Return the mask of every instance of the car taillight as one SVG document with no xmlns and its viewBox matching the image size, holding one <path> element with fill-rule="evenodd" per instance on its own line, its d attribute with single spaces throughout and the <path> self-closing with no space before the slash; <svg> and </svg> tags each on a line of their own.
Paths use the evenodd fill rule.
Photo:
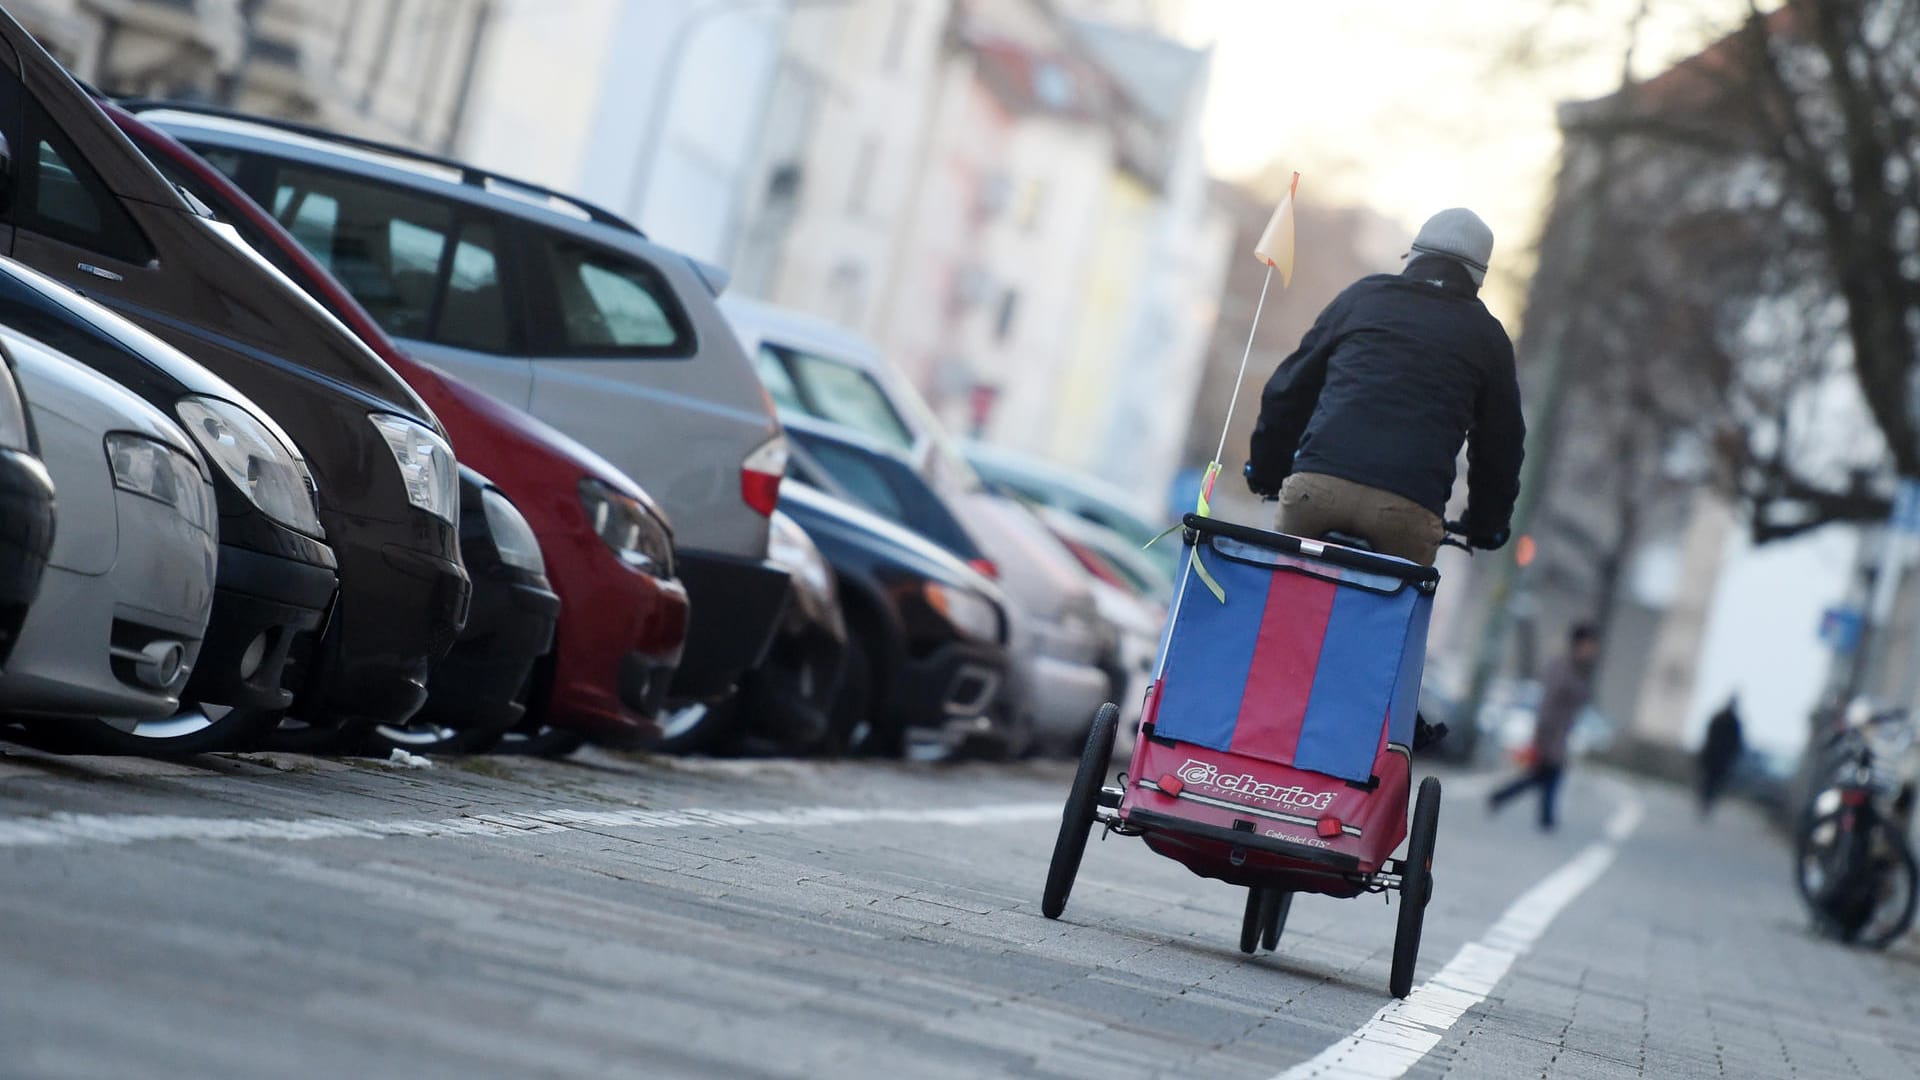
<svg viewBox="0 0 1920 1080">
<path fill-rule="evenodd" d="M 748 506 L 761 515 L 770 517 L 777 507 L 780 483 L 787 467 L 788 451 L 786 436 L 782 433 L 774 436 L 750 453 L 743 462 L 741 468 L 741 486 L 742 498 Z"/>
<path fill-rule="evenodd" d="M 999 575 L 997 564 L 988 558 L 974 558 L 967 561 L 967 565 L 981 575 L 991 580 L 997 580 Z"/>
</svg>

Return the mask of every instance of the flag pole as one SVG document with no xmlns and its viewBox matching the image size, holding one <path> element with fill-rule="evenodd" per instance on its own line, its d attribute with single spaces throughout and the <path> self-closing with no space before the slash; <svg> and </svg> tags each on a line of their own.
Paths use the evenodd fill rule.
<svg viewBox="0 0 1920 1080">
<path fill-rule="evenodd" d="M 1237 406 L 1237 400 L 1243 385 L 1250 356 L 1275 267 L 1271 262 L 1267 267 L 1252 323 L 1229 404 L 1213 463 L 1216 471 L 1220 465 L 1233 416 Z"/>
<path fill-rule="evenodd" d="M 1256 256 L 1267 266 L 1215 453 L 1201 481 L 1196 511 L 1199 516 L 1210 517 L 1213 486 L 1221 470 L 1228 437 L 1273 276 L 1277 268 L 1281 273 L 1284 287 L 1290 283 L 1294 252 L 1293 203 L 1300 175 L 1295 171 L 1286 194 L 1270 219 L 1255 249 Z M 1183 606 L 1190 580 L 1200 575 L 1216 598 L 1224 602 L 1224 594 L 1199 559 L 1197 543 L 1188 547 L 1188 559 L 1163 631 L 1153 678 L 1156 683 L 1163 678 L 1169 651 L 1168 640 Z"/>
</svg>

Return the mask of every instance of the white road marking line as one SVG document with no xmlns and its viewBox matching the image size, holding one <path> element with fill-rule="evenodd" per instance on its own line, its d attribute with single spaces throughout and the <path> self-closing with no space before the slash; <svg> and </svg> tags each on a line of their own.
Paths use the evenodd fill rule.
<svg viewBox="0 0 1920 1080">
<path fill-rule="evenodd" d="M 1313 1078 L 1388 1080 L 1402 1076 L 1432 1050 L 1467 1011 L 1485 1000 L 1521 956 L 1531 949 L 1553 921 L 1573 901 L 1600 878 L 1616 859 L 1620 844 L 1638 827 L 1644 811 L 1640 800 L 1629 792 L 1627 801 L 1616 810 L 1605 827 L 1606 840 L 1593 843 L 1517 899 L 1479 941 L 1466 943 L 1435 977 L 1415 988 L 1408 998 L 1385 1005 L 1352 1034 L 1310 1060 L 1280 1073 L 1274 1080 L 1303 1080 Z"/>
<path fill-rule="evenodd" d="M 487 811 L 447 819 L 239 818 L 58 813 L 42 817 L 0 818 L 0 849 L 173 841 L 302 840 L 405 837 L 500 836 L 608 829 L 673 829 L 828 826 L 879 823 L 969 826 L 1031 822 L 1059 817 L 1059 803 L 1020 803 L 946 808 L 856 808 L 809 806 L 769 809 L 602 810 L 530 807 Z"/>
</svg>

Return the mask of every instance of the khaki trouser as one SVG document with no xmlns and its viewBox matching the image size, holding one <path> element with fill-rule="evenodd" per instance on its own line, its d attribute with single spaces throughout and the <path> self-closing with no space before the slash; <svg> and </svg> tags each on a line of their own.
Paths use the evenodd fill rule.
<svg viewBox="0 0 1920 1080">
<path fill-rule="evenodd" d="M 1281 532 L 1308 538 L 1321 538 L 1330 532 L 1343 532 L 1367 540 L 1377 552 L 1402 558 L 1431 567 L 1445 534 L 1444 520 L 1414 501 L 1386 491 L 1323 474 L 1303 473 L 1289 476 L 1282 486 L 1275 526 Z"/>
</svg>

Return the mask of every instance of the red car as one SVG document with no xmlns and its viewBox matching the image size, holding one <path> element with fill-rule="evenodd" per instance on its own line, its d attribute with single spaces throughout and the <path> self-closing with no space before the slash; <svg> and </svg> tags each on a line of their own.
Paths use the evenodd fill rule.
<svg viewBox="0 0 1920 1080">
<path fill-rule="evenodd" d="M 658 739 L 657 714 L 685 643 L 689 610 L 687 592 L 674 576 L 671 536 L 664 514 L 635 482 L 598 455 L 545 423 L 404 354 L 356 300 L 273 218 L 216 169 L 179 143 L 110 103 L 101 103 L 113 120 L 165 175 L 242 233 L 255 249 L 340 319 L 412 387 L 444 423 L 459 461 L 482 472 L 518 506 L 540 541 L 548 578 L 562 601 L 553 654 L 536 668 L 525 733 L 549 724 L 554 730 L 524 747 L 530 752 L 564 752 L 584 738 L 615 745 L 634 745 Z"/>
</svg>

